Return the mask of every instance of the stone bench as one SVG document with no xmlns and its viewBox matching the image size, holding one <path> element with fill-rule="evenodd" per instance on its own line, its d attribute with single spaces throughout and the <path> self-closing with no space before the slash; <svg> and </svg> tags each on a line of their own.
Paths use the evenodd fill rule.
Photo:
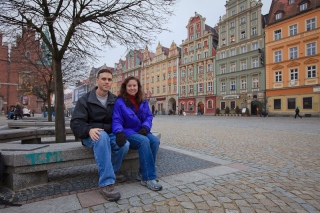
<svg viewBox="0 0 320 213">
<path fill-rule="evenodd" d="M 17 129 L 7 129 L 1 130 L 0 135 L 0 143 L 5 143 L 15 141 L 21 141 L 22 144 L 41 144 L 41 138 L 48 137 L 54 137 L 55 135 L 55 127 L 27 127 L 29 128 Z M 70 127 L 66 127 L 66 136 L 74 136 L 72 131 Z M 78 141 L 77 137 L 76 139 L 75 137 L 75 141 Z"/>
<path fill-rule="evenodd" d="M 43 144 L 18 144 L 6 143 L 0 144 L 0 150 L 2 154 L 5 167 L 3 185 L 13 190 L 19 190 L 40 184 L 48 183 L 48 170 L 55 169 L 59 169 L 77 166 L 95 164 L 95 162 L 92 149 L 86 147 L 81 144 L 81 142 L 67 142 L 65 143 Z M 139 166 L 139 159 L 137 150 L 130 150 L 127 156 L 124 160 L 121 167 L 121 172 L 130 175 L 137 173 Z M 161 138 L 161 133 L 153 132 L 156 137 Z"/>
<path fill-rule="evenodd" d="M 16 129 L 20 128 L 37 127 L 55 127 L 55 122 L 41 121 L 27 120 L 29 121 L 23 120 L 15 120 L 13 121 L 9 121 L 8 123 L 8 127 L 11 128 L 16 128 Z M 65 120 L 65 126 L 68 127 L 70 126 L 70 120 Z"/>
</svg>

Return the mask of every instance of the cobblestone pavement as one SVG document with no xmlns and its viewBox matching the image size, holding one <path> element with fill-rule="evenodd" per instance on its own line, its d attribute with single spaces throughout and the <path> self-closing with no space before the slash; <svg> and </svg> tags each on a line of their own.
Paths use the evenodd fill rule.
<svg viewBox="0 0 320 213">
<path fill-rule="evenodd" d="M 177 172 L 186 178 L 193 178 L 193 182 L 184 182 L 167 185 L 170 181 L 163 170 L 164 176 L 159 179 L 164 185 L 164 190 L 157 192 L 148 191 L 130 196 L 129 184 L 124 186 L 127 190 L 122 199 L 117 202 L 105 202 L 95 205 L 85 205 L 81 198 L 82 194 L 78 192 L 77 197 L 80 201 L 81 209 L 61 211 L 73 213 L 88 212 L 197 212 L 220 212 L 233 213 L 242 212 L 246 213 L 255 212 L 259 213 L 266 212 L 320 212 L 320 118 L 309 118 L 295 119 L 291 117 L 271 117 L 263 118 L 259 117 L 189 116 L 155 116 L 153 130 L 161 133 L 161 147 L 172 149 L 185 154 L 174 157 L 174 153 L 165 157 L 176 163 L 170 164 L 167 159 L 159 160 L 158 170 L 168 167 L 173 175 Z M 240 169 L 233 172 L 213 175 L 197 179 L 193 177 L 198 174 L 197 170 L 201 167 L 199 163 L 205 168 L 210 166 L 205 160 L 199 161 L 193 159 L 202 157 L 218 164 L 222 162 L 228 162 L 229 168 L 236 165 L 248 169 Z M 0 212 L 13 212 L 14 208 L 3 208 Z M 183 165 L 197 165 L 180 170 Z M 168 163 L 165 167 L 161 167 L 164 163 Z"/>
</svg>

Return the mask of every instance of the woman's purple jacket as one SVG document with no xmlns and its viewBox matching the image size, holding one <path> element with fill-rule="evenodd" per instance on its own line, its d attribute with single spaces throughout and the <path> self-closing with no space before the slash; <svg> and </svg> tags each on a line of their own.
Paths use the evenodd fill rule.
<svg viewBox="0 0 320 213">
<path fill-rule="evenodd" d="M 133 104 L 132 104 L 130 100 L 126 100 L 126 101 L 121 97 L 119 97 L 116 102 L 114 106 L 113 116 L 112 119 L 112 130 L 113 134 L 117 134 L 119 132 L 124 132 L 126 136 L 129 136 L 133 134 L 137 134 L 140 130 L 142 127 L 146 127 L 149 133 L 153 125 L 152 124 L 153 116 L 150 110 L 149 105 L 147 100 L 142 101 L 140 104 L 139 109 L 137 113 L 135 113 L 135 108 Z"/>
</svg>

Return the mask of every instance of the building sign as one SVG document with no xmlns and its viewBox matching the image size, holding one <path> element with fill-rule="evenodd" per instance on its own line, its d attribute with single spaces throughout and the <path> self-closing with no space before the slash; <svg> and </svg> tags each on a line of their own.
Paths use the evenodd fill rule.
<svg viewBox="0 0 320 213">
<path fill-rule="evenodd" d="M 161 97 L 163 98 L 156 98 L 157 101 L 162 101 L 166 100 L 166 97 Z"/>
<path fill-rule="evenodd" d="M 74 102 L 78 101 L 79 98 L 88 92 L 88 86 L 89 85 L 85 84 L 83 85 L 82 85 L 74 89 Z"/>
<path fill-rule="evenodd" d="M 313 90 L 313 92 L 320 92 L 320 87 L 314 87 Z"/>
<path fill-rule="evenodd" d="M 239 95 L 227 95 L 223 96 L 223 99 L 235 99 L 239 98 Z"/>
<path fill-rule="evenodd" d="M 28 105 L 29 103 L 29 97 L 27 96 L 22 96 L 21 99 L 21 103 L 24 105 Z"/>
</svg>

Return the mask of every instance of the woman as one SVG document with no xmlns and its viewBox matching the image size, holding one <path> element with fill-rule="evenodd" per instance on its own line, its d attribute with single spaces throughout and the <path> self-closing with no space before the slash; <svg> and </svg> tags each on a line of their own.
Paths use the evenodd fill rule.
<svg viewBox="0 0 320 213">
<path fill-rule="evenodd" d="M 162 186 L 158 183 L 155 165 L 156 156 L 159 148 L 160 143 L 159 139 L 150 133 L 152 125 L 153 116 L 149 108 L 148 100 L 143 100 L 143 94 L 140 82 L 136 77 L 130 76 L 124 80 L 121 86 L 119 96 L 115 104 L 112 120 L 112 129 L 117 138 L 126 137 L 130 144 L 130 149 L 137 149 L 139 154 L 140 167 L 139 170 L 138 179 L 141 179 L 141 184 L 152 190 L 157 191 L 162 190 Z"/>
</svg>

